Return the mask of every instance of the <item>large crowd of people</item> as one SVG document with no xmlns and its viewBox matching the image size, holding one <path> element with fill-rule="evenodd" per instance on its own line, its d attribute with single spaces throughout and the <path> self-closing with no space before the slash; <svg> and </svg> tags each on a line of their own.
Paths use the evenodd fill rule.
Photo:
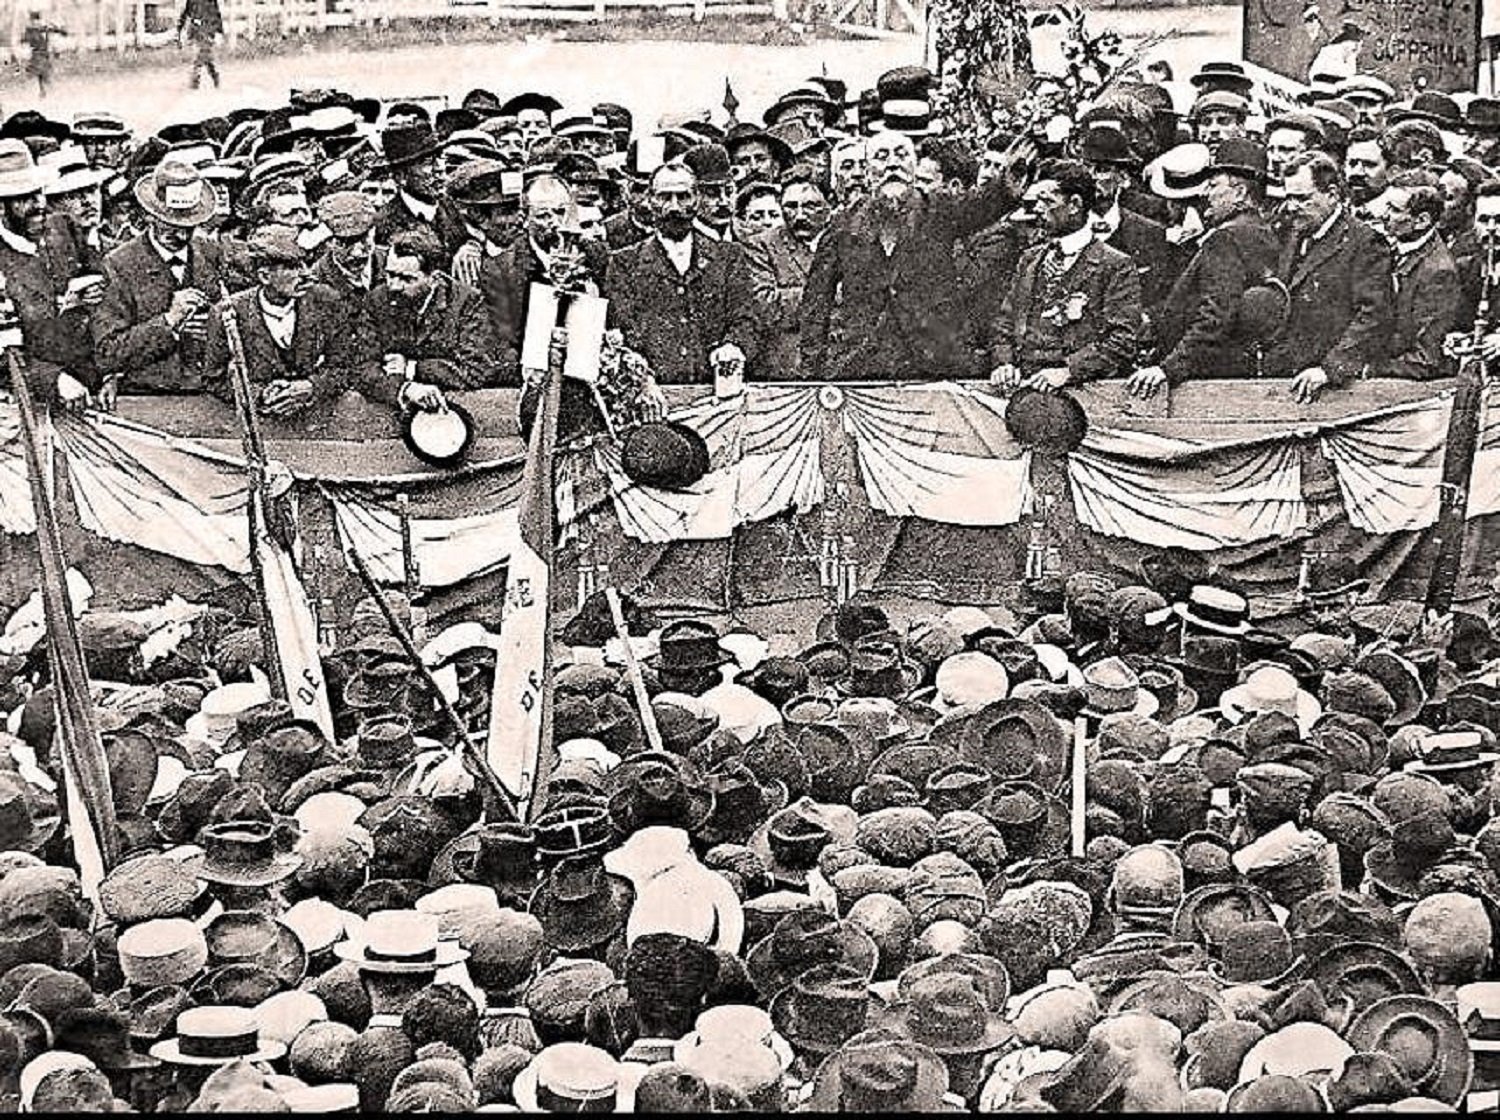
<svg viewBox="0 0 1500 1120">
<path fill-rule="evenodd" d="M 419 669 L 392 628 L 411 623 L 401 594 L 363 601 L 323 664 L 334 714 L 332 737 L 273 696 L 255 597 L 228 591 L 167 641 L 127 614 L 89 610 L 78 623 L 111 781 L 118 859 L 95 885 L 81 821 L 70 817 L 44 642 L 10 639 L 0 665 L 0 1089 L 0 1109 L 27 1111 L 1441 1111 L 1485 1107 L 1500 1086 L 1500 783 L 1500 641 L 1484 614 L 1374 601 L 1349 557 L 1310 557 L 1296 614 L 1261 629 L 1245 593 L 1194 553 L 1161 551 L 1127 585 L 1090 571 L 1027 580 L 1015 608 L 958 607 L 908 617 L 865 595 L 829 610 L 797 647 L 695 618 L 661 618 L 625 595 L 622 636 L 603 595 L 558 622 L 546 761 L 518 821 L 463 744 L 485 742 L 497 655 L 477 625 L 460 623 L 428 644 Z M 108 111 L 61 122 L 20 112 L 0 126 L 0 271 L 30 386 L 54 408 L 110 408 L 120 394 L 235 394 L 238 362 L 262 416 L 294 420 L 350 390 L 403 411 L 443 409 L 450 391 L 536 382 L 522 352 L 532 282 L 605 295 L 636 421 L 662 413 L 661 385 L 749 379 L 990 379 L 1007 391 L 1121 377 L 1140 396 L 1211 377 L 1272 377 L 1304 401 L 1364 377 L 1445 378 L 1466 354 L 1500 355 L 1483 319 L 1500 221 L 1500 104 L 1424 91 L 1409 102 L 1367 75 L 1326 83 L 1258 130 L 1243 68 L 1220 62 L 1192 77 L 1197 100 L 1180 119 L 1164 84 L 1125 80 L 1066 112 L 1047 78 L 972 144 L 944 132 L 930 73 L 902 67 L 859 98 L 826 77 L 786 92 L 757 123 L 717 126 L 703 113 L 647 124 L 616 103 L 569 110 L 545 94 L 473 91 L 451 110 L 303 89 L 285 106 L 135 134 Z"/>
</svg>

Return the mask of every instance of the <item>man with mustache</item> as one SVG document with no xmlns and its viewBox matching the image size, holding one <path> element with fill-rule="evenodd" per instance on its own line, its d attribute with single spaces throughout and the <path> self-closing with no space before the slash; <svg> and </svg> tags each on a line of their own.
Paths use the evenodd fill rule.
<svg viewBox="0 0 1500 1120">
<path fill-rule="evenodd" d="M 721 240 L 733 240 L 734 190 L 729 154 L 720 144 L 706 142 L 689 149 L 682 155 L 682 160 L 694 173 L 697 185 L 697 216 L 696 231 L 705 236 Z"/>
<path fill-rule="evenodd" d="M 597 293 L 608 268 L 608 254 L 605 246 L 564 231 L 577 216 L 577 205 L 571 188 L 553 175 L 540 175 L 527 186 L 523 198 L 522 232 L 498 254 L 488 258 L 480 265 L 478 286 L 484 297 L 499 354 L 503 385 L 521 385 L 520 349 L 524 335 L 531 285 L 535 283 L 554 285 L 578 279 L 582 282 L 568 285 Z"/>
<path fill-rule="evenodd" d="M 1376 129 L 1361 127 L 1350 133 L 1344 160 L 1343 172 L 1353 216 L 1378 228 L 1383 217 L 1387 201 L 1386 194 L 1389 182 L 1392 154 L 1385 136 Z"/>
<path fill-rule="evenodd" d="M 14 303 L 33 392 L 69 406 L 82 405 L 100 385 L 93 358 L 87 316 L 102 296 L 102 280 L 96 275 L 88 278 L 69 226 L 61 222 L 50 222 L 42 189 L 49 175 L 34 164 L 30 151 L 21 139 L 0 139 L 0 271 L 6 297 Z"/>
<path fill-rule="evenodd" d="M 298 229 L 288 225 L 271 224 L 259 227 L 248 240 L 248 251 L 257 286 L 232 296 L 217 307 L 209 322 L 205 367 L 210 389 L 223 399 L 233 401 L 235 392 L 228 376 L 229 354 L 222 314 L 232 310 L 243 348 L 246 376 L 259 414 L 272 418 L 292 418 L 329 403 L 349 387 L 369 391 L 378 399 L 393 400 L 393 384 L 382 385 L 372 332 L 362 310 L 328 286 L 314 282 L 312 260 L 298 242 Z"/>
<path fill-rule="evenodd" d="M 1013 209 L 1036 151 L 1033 143 L 1025 139 L 1014 145 L 1004 173 L 972 191 L 923 193 L 914 188 L 918 154 L 910 136 L 888 129 L 869 138 L 866 151 L 872 195 L 837 214 L 817 247 L 804 291 L 800 332 L 803 377 L 813 380 L 974 378 L 986 373 L 987 359 L 964 329 L 968 308 L 957 273 L 955 245 Z M 837 341 L 828 338 L 838 297 L 842 296 L 841 319 L 848 329 Z"/>
<path fill-rule="evenodd" d="M 498 385 L 500 370 L 488 317 L 479 292 L 448 277 L 441 269 L 445 252 L 431 231 L 417 227 L 394 235 L 386 259 L 385 282 L 371 293 L 370 304 L 384 378 L 398 386 L 397 399 L 403 406 L 437 412 L 446 406 L 443 390 L 489 388 Z"/>
<path fill-rule="evenodd" d="M 767 340 L 763 366 L 769 377 L 794 380 L 800 369 L 800 318 L 803 290 L 815 251 L 832 213 L 822 189 L 812 180 L 802 179 L 787 183 L 780 192 L 784 224 L 752 238 L 745 243 L 752 288 L 766 327 Z"/>
<path fill-rule="evenodd" d="M 649 183 L 655 235 L 611 255 L 604 291 L 610 302 L 610 326 L 621 329 L 626 344 L 646 358 L 659 384 L 708 384 L 719 369 L 742 372 L 756 360 L 761 333 L 743 249 L 738 244 L 714 240 L 698 232 L 699 193 L 695 174 L 685 162 L 670 162 L 657 169 Z"/>
</svg>

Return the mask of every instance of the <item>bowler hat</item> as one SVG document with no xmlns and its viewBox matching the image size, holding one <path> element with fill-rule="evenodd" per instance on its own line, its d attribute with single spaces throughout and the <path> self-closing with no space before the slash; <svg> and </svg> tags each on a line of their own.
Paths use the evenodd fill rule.
<svg viewBox="0 0 1500 1120">
<path fill-rule="evenodd" d="M 377 166 L 386 171 L 398 170 L 435 154 L 442 149 L 443 143 L 431 125 L 424 121 L 387 128 L 379 135 L 383 161 Z"/>
<path fill-rule="evenodd" d="M 1074 396 L 1063 390 L 1047 391 L 1024 387 L 1015 392 L 1007 403 L 1004 416 L 1006 427 L 1014 439 L 1023 446 L 1051 455 L 1065 454 L 1074 450 L 1082 443 L 1088 429 L 1088 420 L 1084 408 Z"/>
</svg>

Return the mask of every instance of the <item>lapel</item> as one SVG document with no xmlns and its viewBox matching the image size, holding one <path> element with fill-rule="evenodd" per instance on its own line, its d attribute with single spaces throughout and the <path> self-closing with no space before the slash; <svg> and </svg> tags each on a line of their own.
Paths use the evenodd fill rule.
<svg viewBox="0 0 1500 1120">
<path fill-rule="evenodd" d="M 1403 257 L 1397 257 L 1392 274 L 1398 281 L 1403 280 L 1421 267 L 1434 252 L 1437 242 L 1435 237 L 1420 250 Z"/>
<path fill-rule="evenodd" d="M 145 290 L 152 286 L 163 288 L 169 292 L 175 290 L 175 282 L 168 266 L 152 244 L 147 234 L 142 234 L 139 242 L 140 254 L 139 258 L 141 290 Z"/>
<path fill-rule="evenodd" d="M 805 245 L 794 237 L 783 226 L 778 232 L 778 238 L 782 251 L 780 255 L 786 261 L 791 278 L 800 283 L 805 283 L 809 272 L 814 250 Z"/>
<path fill-rule="evenodd" d="M 1350 221 L 1347 214 L 1341 214 L 1324 237 L 1313 245 L 1305 257 L 1296 262 L 1288 282 L 1289 288 L 1296 288 L 1317 268 L 1341 251 L 1350 234 Z"/>
<path fill-rule="evenodd" d="M 1016 298 L 1013 310 L 1013 316 L 1018 328 L 1023 328 L 1030 315 L 1037 277 L 1039 261 L 1048 243 L 1026 249 L 1023 253 L 1018 269 Z"/>
<path fill-rule="evenodd" d="M 1059 278 L 1060 283 L 1066 284 L 1072 281 L 1076 275 L 1080 281 L 1085 281 L 1093 268 L 1100 251 L 1100 243 L 1096 240 L 1089 243 Z"/>
<path fill-rule="evenodd" d="M 242 298 L 236 298 L 238 324 L 246 345 L 247 358 L 259 357 L 266 365 L 276 367 L 278 375 L 291 369 L 291 354 L 278 346 L 269 331 L 260 308 L 256 289 L 251 288 Z M 296 337 L 303 329 L 301 307 L 299 306 L 297 323 L 294 329 L 293 348 L 296 343 Z M 261 380 L 250 370 L 252 381 Z"/>
<path fill-rule="evenodd" d="M 416 333 L 416 341 L 420 344 L 424 344 L 443 328 L 446 321 L 451 295 L 449 284 L 439 277 L 433 290 L 430 305 L 415 319 Z"/>
</svg>

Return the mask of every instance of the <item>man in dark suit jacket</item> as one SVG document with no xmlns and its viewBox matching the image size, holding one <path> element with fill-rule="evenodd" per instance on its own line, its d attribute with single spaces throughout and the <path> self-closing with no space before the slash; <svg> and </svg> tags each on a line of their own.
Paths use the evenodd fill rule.
<svg viewBox="0 0 1500 1120">
<path fill-rule="evenodd" d="M 1455 370 L 1443 353 L 1444 339 L 1454 327 L 1463 297 L 1454 258 L 1441 236 L 1440 223 L 1444 200 L 1435 177 L 1425 172 L 1402 172 L 1392 179 L 1384 227 L 1396 243 L 1393 278 L 1396 289 L 1393 326 L 1387 357 L 1377 370 L 1380 376 L 1426 380 L 1450 376 Z"/>
<path fill-rule="evenodd" d="M 212 305 L 226 293 L 222 256 L 216 243 L 194 236 L 194 230 L 214 217 L 214 196 L 197 169 L 178 161 L 166 161 L 137 181 L 133 192 L 147 217 L 149 229 L 112 252 L 104 259 L 105 292 L 101 303 L 94 312 L 91 323 L 98 367 L 103 376 L 117 378 L 122 392 L 150 394 L 197 393 L 203 389 L 203 346 Z"/>
<path fill-rule="evenodd" d="M 817 243 L 827 228 L 831 210 L 821 186 L 807 179 L 798 179 L 784 185 L 781 194 L 784 224 L 744 241 L 752 288 L 765 326 L 765 349 L 760 363 L 767 379 L 794 380 L 800 373 L 800 329 L 803 292 Z"/>
<path fill-rule="evenodd" d="M 445 260 L 450 261 L 469 236 L 463 217 L 456 206 L 443 194 L 439 155 L 443 145 L 429 124 L 415 123 L 386 129 L 381 136 L 384 162 L 379 169 L 390 175 L 397 185 L 397 193 L 381 211 L 376 222 L 376 242 L 388 246 L 396 233 L 406 229 L 425 228 L 435 234 L 445 253 Z"/>
<path fill-rule="evenodd" d="M 1294 236 L 1282 253 L 1280 275 L 1291 295 L 1288 321 L 1266 356 L 1266 374 L 1292 378 L 1292 394 L 1301 401 L 1314 400 L 1326 386 L 1341 386 L 1362 375 L 1384 359 L 1391 332 L 1394 302 L 1391 253 L 1384 237 L 1349 213 L 1343 197 L 1342 177 L 1336 163 L 1324 153 L 1314 152 L 1297 157 L 1288 168 L 1283 203 Z"/>
<path fill-rule="evenodd" d="M 329 237 L 313 267 L 312 278 L 315 283 L 329 287 L 367 313 L 370 295 L 384 280 L 385 251 L 375 244 L 373 231 L 377 215 L 374 201 L 358 191 L 341 191 L 324 196 L 318 202 L 318 217 L 329 232 Z"/>
<path fill-rule="evenodd" d="M 412 229 L 395 234 L 387 257 L 385 282 L 371 294 L 371 313 L 384 373 L 402 383 L 401 403 L 433 411 L 443 407 L 442 389 L 486 389 L 499 384 L 499 365 L 484 302 L 478 291 L 458 283 L 439 271 L 445 253 L 430 230 Z"/>
<path fill-rule="evenodd" d="M 708 384 L 719 367 L 746 369 L 754 364 L 759 349 L 760 331 L 743 250 L 738 244 L 710 239 L 693 231 L 697 194 L 693 172 L 681 163 L 668 163 L 657 170 L 650 181 L 656 235 L 611 255 L 606 280 L 610 325 L 622 331 L 625 344 L 646 358 L 659 384 Z"/>
<path fill-rule="evenodd" d="M 555 284 L 561 280 L 577 280 L 581 290 L 601 291 L 608 266 L 608 250 L 598 241 L 579 237 L 575 231 L 578 209 L 570 187 L 556 176 L 542 175 L 533 180 L 524 193 L 524 232 L 497 255 L 486 258 L 480 266 L 478 286 L 485 300 L 498 355 L 501 386 L 521 386 L 520 356 L 532 283 Z M 581 265 L 583 276 L 566 275 Z"/>
<path fill-rule="evenodd" d="M 1158 358 L 1157 364 L 1140 369 L 1128 380 L 1128 389 L 1133 395 L 1150 397 L 1167 385 L 1196 379 L 1255 377 L 1259 371 L 1258 353 L 1265 340 L 1257 336 L 1239 314 L 1245 290 L 1275 278 L 1280 245 L 1262 212 L 1266 166 L 1264 150 L 1252 140 L 1228 139 L 1222 142 L 1204 177 L 1201 208 L 1208 232 L 1159 310 L 1154 337 Z"/>
<path fill-rule="evenodd" d="M 930 380 L 981 376 L 988 362 L 964 331 L 967 308 L 958 278 L 954 252 L 958 241 L 988 226 L 1013 207 L 1018 196 L 1017 169 L 1033 155 L 1030 147 L 1013 157 L 1011 170 L 973 191 L 920 193 L 915 189 L 916 151 L 909 136 L 889 130 L 869 138 L 866 152 L 873 195 L 836 215 L 818 246 L 804 291 L 801 329 L 802 377 L 813 380 L 904 379 Z M 831 343 L 829 329 L 838 296 L 842 295 L 843 337 Z"/>
<path fill-rule="evenodd" d="M 36 167 L 23 140 L 0 140 L 0 271 L 6 294 L 16 306 L 27 363 L 28 384 L 37 396 L 81 405 L 99 387 L 88 329 L 88 311 L 102 296 L 102 286 L 96 282 L 81 290 L 74 282 L 90 271 L 70 221 L 62 214 L 49 217 L 41 191 L 48 173 Z"/>
<path fill-rule="evenodd" d="M 264 415 L 281 418 L 292 417 L 328 403 L 350 388 L 387 403 L 394 403 L 400 383 L 382 372 L 372 330 L 361 307 L 342 298 L 332 289 L 313 282 L 308 254 L 298 245 L 297 232 L 289 226 L 271 225 L 259 228 L 248 241 L 257 287 L 232 295 L 215 309 L 208 328 L 205 369 L 209 390 L 232 403 L 235 389 L 228 374 L 230 357 L 223 321 L 225 311 L 233 312 L 244 353 L 246 377 L 255 396 L 256 408 Z"/>
<path fill-rule="evenodd" d="M 1140 283 L 1132 260 L 1096 239 L 1092 221 L 1096 187 L 1089 169 L 1077 160 L 1054 160 L 1043 165 L 1023 204 L 1044 233 L 1043 241 L 1023 252 L 1011 289 L 994 326 L 992 381 L 1011 390 L 1022 384 L 1041 390 L 1117 376 L 1133 367 L 1142 320 Z"/>
</svg>

